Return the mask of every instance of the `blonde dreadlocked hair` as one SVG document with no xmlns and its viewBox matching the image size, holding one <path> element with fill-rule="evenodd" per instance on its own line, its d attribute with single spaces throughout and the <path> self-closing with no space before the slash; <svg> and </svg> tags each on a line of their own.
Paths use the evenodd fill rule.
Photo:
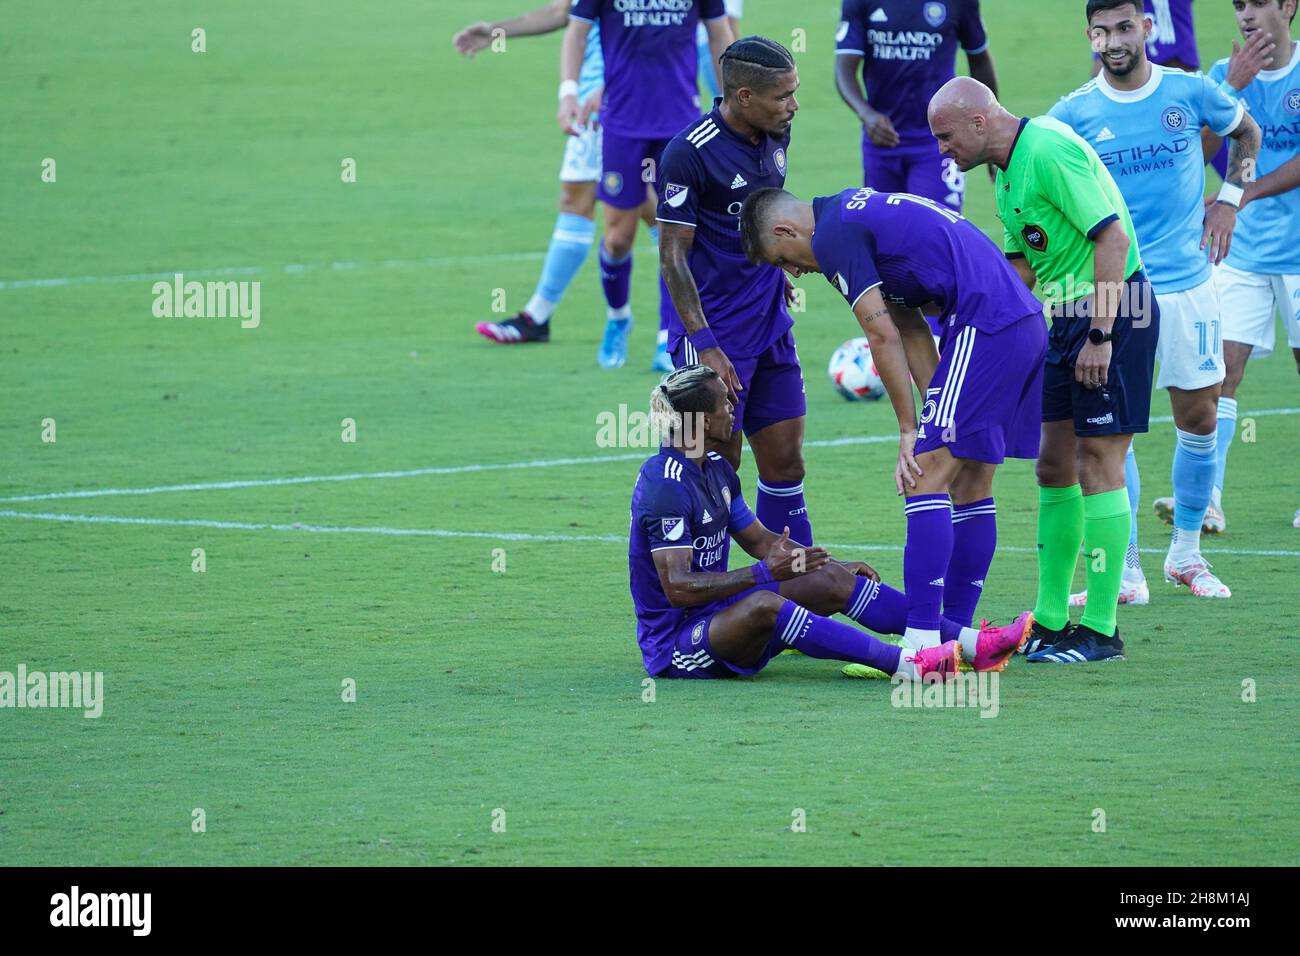
<svg viewBox="0 0 1300 956">
<path fill-rule="evenodd" d="M 665 442 L 681 437 L 683 432 L 683 413 L 705 413 L 714 411 L 715 399 L 707 384 L 718 377 L 718 373 L 706 365 L 696 364 L 682 367 L 668 373 L 651 392 L 649 412 L 652 426 Z"/>
</svg>

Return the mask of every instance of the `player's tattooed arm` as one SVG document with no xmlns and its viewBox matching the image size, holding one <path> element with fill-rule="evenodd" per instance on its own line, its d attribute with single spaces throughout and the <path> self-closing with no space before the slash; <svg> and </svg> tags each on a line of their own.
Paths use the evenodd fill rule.
<svg viewBox="0 0 1300 956">
<path fill-rule="evenodd" d="M 689 546 L 653 551 L 653 557 L 664 593 L 674 607 L 690 607 L 725 599 L 753 587 L 757 582 L 754 570 L 748 567 L 726 572 L 692 571 L 693 549 Z M 764 560 L 772 580 L 783 581 L 818 570 L 830 560 L 829 554 L 820 547 L 804 547 L 789 541 L 787 528 L 782 536 L 771 535 Z"/>
<path fill-rule="evenodd" d="M 1246 198 L 1242 190 L 1253 182 L 1262 136 L 1261 128 L 1249 114 L 1243 114 L 1241 121 L 1232 133 L 1225 182 L 1238 190 L 1235 202 L 1216 201 L 1206 210 L 1200 247 L 1208 250 L 1210 261 L 1217 265 L 1229 254 L 1237 218 L 1238 206 L 1244 203 Z"/>
<path fill-rule="evenodd" d="M 932 379 L 940 359 L 931 329 L 920 309 L 887 303 L 891 317 L 901 336 L 909 370 L 913 379 L 921 388 L 925 388 Z"/>
<path fill-rule="evenodd" d="M 696 284 L 690 269 L 689 260 L 695 233 L 694 227 L 676 223 L 660 222 L 660 255 L 661 273 L 673 304 L 682 321 L 688 336 L 703 331 L 707 326 Z M 737 393 L 744 389 L 732 364 L 721 348 L 699 348 L 699 361 L 714 369 L 727 385 L 730 399 L 735 402 Z"/>
<path fill-rule="evenodd" d="M 674 223 L 660 222 L 660 255 L 661 271 L 674 306 L 682 321 L 688 335 L 701 331 L 707 326 L 696 284 L 689 267 L 689 256 L 694 244 L 695 227 Z"/>
</svg>

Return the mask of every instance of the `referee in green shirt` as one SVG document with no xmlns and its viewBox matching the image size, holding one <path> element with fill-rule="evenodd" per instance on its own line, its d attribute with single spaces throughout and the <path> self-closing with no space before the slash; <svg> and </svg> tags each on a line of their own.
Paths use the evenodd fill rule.
<svg viewBox="0 0 1300 956">
<path fill-rule="evenodd" d="M 1006 111 L 987 87 L 968 77 L 958 77 L 942 87 L 929 104 L 929 121 L 942 153 L 951 156 L 964 172 L 988 162 L 997 168 L 995 189 L 1007 255 L 1031 289 L 1036 284 L 1052 315 L 1044 377 L 1041 450 L 1037 468 L 1040 496 L 1038 531 L 1039 576 L 1034 629 L 1025 647 L 1030 661 L 1060 663 L 1123 659 L 1123 644 L 1116 625 L 1116 610 L 1131 519 L 1125 486 L 1124 461 L 1133 434 L 1147 431 L 1160 310 L 1143 271 L 1132 221 L 1119 189 L 1093 149 L 1065 125 L 1049 117 L 1019 118 Z M 1069 625 L 1068 598 L 1081 544 L 1086 550 L 1088 602 L 1078 626 Z"/>
</svg>

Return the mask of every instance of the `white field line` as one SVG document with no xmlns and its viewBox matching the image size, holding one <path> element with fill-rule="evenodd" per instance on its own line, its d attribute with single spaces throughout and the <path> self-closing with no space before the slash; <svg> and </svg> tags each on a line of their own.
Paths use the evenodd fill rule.
<svg viewBox="0 0 1300 956">
<path fill-rule="evenodd" d="M 440 529 L 399 528 L 376 526 L 340 526 L 233 521 L 23 512 L 10 510 L 0 510 L 0 518 L 13 518 L 79 524 L 105 524 L 170 527 L 188 527 L 223 530 L 296 532 L 336 534 L 367 534 L 384 536 L 483 539 L 506 541 L 561 543 L 616 543 L 626 545 L 627 535 L 542 534 L 518 532 L 472 531 Z M 1204 549 L 1203 554 L 1216 555 L 1300 558 L 1300 550 L 1226 549 Z M 901 552 L 904 546 L 892 544 L 835 543 L 821 543 L 827 548 L 844 551 L 878 552 L 882 551 Z M 999 545 L 998 550 L 1013 553 L 1036 553 L 1036 548 Z M 1163 555 L 1166 549 L 1142 548 L 1144 554 Z"/>
<path fill-rule="evenodd" d="M 295 275 L 314 272 L 341 271 L 370 268 L 397 268 L 455 266 L 508 261 L 536 261 L 544 258 L 545 252 L 520 252 L 475 255 L 430 257 L 410 259 L 392 259 L 368 261 L 339 261 L 287 264 L 280 266 L 257 266 L 229 267 L 111 275 L 87 275 L 40 278 L 0 280 L 0 290 L 9 290 L 35 288 L 53 288 L 95 284 L 114 284 L 149 281 L 172 280 L 178 272 L 188 278 L 200 279 L 271 274 Z"/>
<path fill-rule="evenodd" d="M 639 460 L 649 457 L 648 449 L 635 452 L 617 454 L 438 467 L 359 473 L 203 482 L 143 487 L 94 489 L 39 493 L 0 497 L 0 504 L 50 500 L 149 495 L 172 492 L 219 490 L 349 481 L 391 479 L 424 476 L 453 475 L 488 471 L 530 469 L 601 464 Z M 880 436 L 852 436 L 833 439 L 805 441 L 804 448 L 815 448 L 870 445 L 896 442 L 897 435 Z M 1277 408 L 1253 411 L 1238 418 L 1300 415 L 1300 408 Z M 1167 416 L 1150 419 L 1152 424 L 1171 423 L 1173 419 Z"/>
</svg>

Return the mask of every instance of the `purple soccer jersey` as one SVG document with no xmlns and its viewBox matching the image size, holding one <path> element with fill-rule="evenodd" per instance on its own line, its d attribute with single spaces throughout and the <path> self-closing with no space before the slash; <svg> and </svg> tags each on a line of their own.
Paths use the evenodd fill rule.
<svg viewBox="0 0 1300 956">
<path fill-rule="evenodd" d="M 605 88 L 599 117 L 605 129 L 631 139 L 667 139 L 700 115 L 698 106 L 696 30 L 701 20 L 713 20 L 726 16 L 723 0 L 573 0 L 570 17 L 599 24 L 605 72 Z"/>
<path fill-rule="evenodd" d="M 659 169 L 658 221 L 695 227 L 689 264 L 707 322 L 729 358 L 757 357 L 787 332 L 793 323 L 784 303 L 785 278 L 776 266 L 750 264 L 744 254 L 739 232 L 739 213 L 744 199 L 754 190 L 768 186 L 784 187 L 790 132 L 779 138 L 763 135 L 757 145 L 731 128 L 721 116 L 716 104 L 714 110 L 676 135 L 665 150 Z M 686 331 L 676 312 L 669 317 L 669 345 L 673 349 Z"/>
<path fill-rule="evenodd" d="M 744 501 L 736 471 L 720 456 L 710 451 L 698 467 L 678 449 L 666 447 L 642 465 L 632 494 L 629 542 L 630 585 L 637 621 L 637 637 L 648 674 L 657 675 L 672 662 L 673 642 L 677 630 L 690 618 L 715 607 L 711 604 L 692 608 L 675 608 L 665 595 L 652 557 L 655 551 L 672 548 L 691 548 L 693 572 L 726 572 L 728 565 L 730 534 L 741 531 L 757 520 Z"/>
<path fill-rule="evenodd" d="M 884 193 L 862 188 L 812 200 L 816 225 L 811 245 L 820 270 L 852 306 L 869 290 L 879 287 L 886 300 L 915 308 L 934 301 L 940 308 L 945 344 L 959 330 L 970 325 L 982 332 L 995 333 L 1032 314 L 1042 320 L 1043 305 L 1028 290 L 996 244 L 968 220 L 926 198 L 903 193 Z"/>
<path fill-rule="evenodd" d="M 969 54 L 982 53 L 989 47 L 977 0 L 929 0 L 842 0 L 842 18 L 836 37 L 836 55 L 856 54 L 863 57 L 863 81 L 870 106 L 889 117 L 904 147 L 933 144 L 927 117 L 928 104 L 935 92 L 955 75 L 957 46 Z"/>
</svg>

